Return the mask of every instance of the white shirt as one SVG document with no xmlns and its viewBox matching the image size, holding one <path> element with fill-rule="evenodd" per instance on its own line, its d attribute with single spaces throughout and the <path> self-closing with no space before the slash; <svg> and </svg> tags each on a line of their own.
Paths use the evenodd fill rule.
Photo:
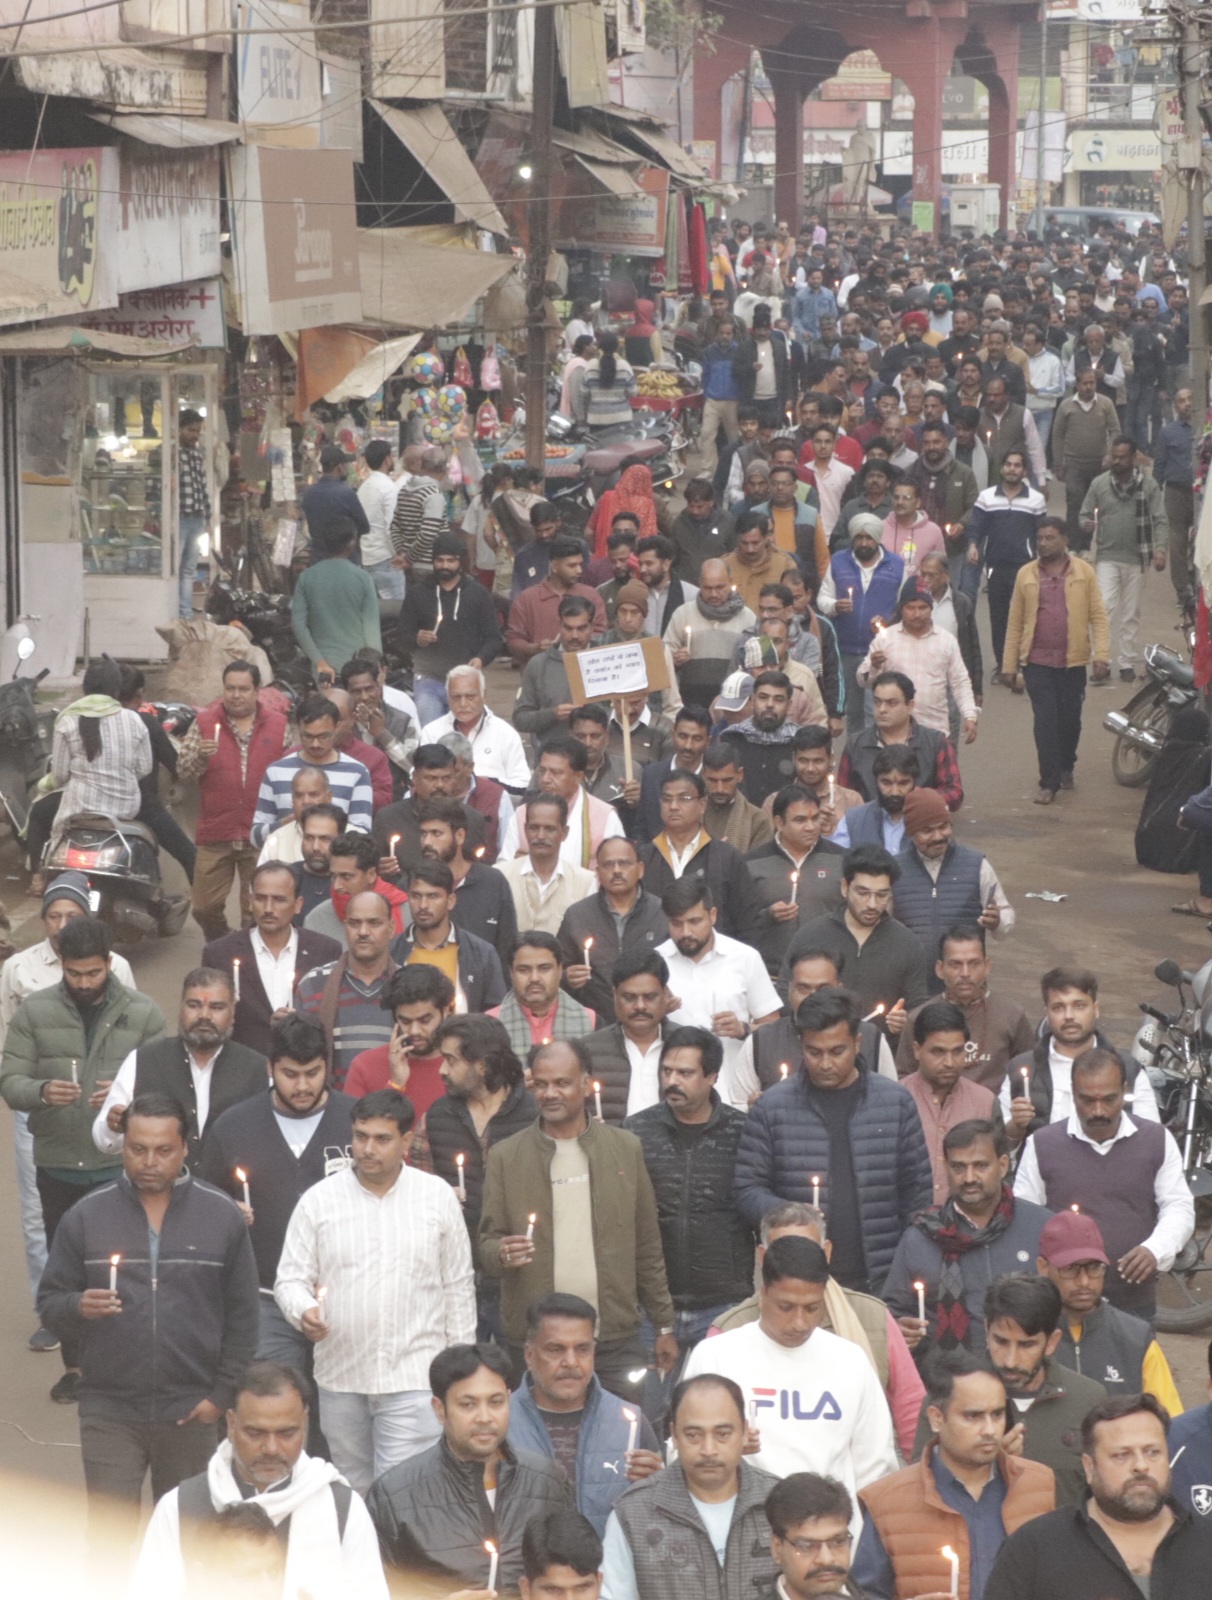
<svg viewBox="0 0 1212 1600">
<path fill-rule="evenodd" d="M 1140 1243 L 1156 1257 L 1160 1274 L 1169 1271 L 1177 1255 L 1191 1237 L 1195 1226 L 1194 1201 L 1184 1174 L 1182 1157 L 1173 1135 L 1163 1129 L 1165 1151 L 1162 1163 L 1155 1176 L 1153 1190 L 1158 1216 L 1154 1231 Z M 1015 1196 L 1043 1206 L 1048 1206 L 1046 1187 L 1040 1174 L 1034 1134 L 1025 1144 L 1014 1183 Z M 1122 1115 L 1118 1129 L 1112 1138 L 1101 1143 L 1093 1141 L 1082 1129 L 1076 1110 L 1068 1114 L 1066 1131 L 1070 1136 L 1087 1144 L 1102 1157 L 1108 1157 L 1119 1142 L 1136 1135 L 1139 1131 L 1128 1115 Z"/>
<path fill-rule="evenodd" d="M 357 494 L 370 526 L 370 531 L 361 538 L 362 561 L 368 566 L 391 560 L 395 554 L 388 532 L 394 513 L 396 501 L 401 485 L 382 471 L 372 471 L 358 488 Z"/>
<path fill-rule="evenodd" d="M 328 1178 L 303 1193 L 292 1215 L 281 1255 L 274 1292 L 279 1308 L 295 1328 L 316 1303 L 316 1287 L 326 1286 L 325 1317 L 332 1331 L 314 1346 L 316 1382 L 324 1389 L 370 1395 L 429 1390 L 429 1362 L 448 1345 L 474 1342 L 477 1316 L 470 1242 L 461 1207 L 450 1184 L 405 1165 L 392 1189 L 382 1196 L 369 1191 L 351 1169 Z"/>
<path fill-rule="evenodd" d="M 810 463 L 820 505 L 821 518 L 827 531 L 832 531 L 838 519 L 843 494 L 855 474 L 854 468 L 834 457 L 824 469 L 815 461 Z"/>
<path fill-rule="evenodd" d="M 778 1013 L 782 1004 L 759 955 L 751 946 L 716 932 L 711 946 L 696 960 L 681 954 L 671 939 L 656 947 L 670 969 L 669 990 L 682 1004 L 669 1018 L 673 1026 L 696 1025 L 710 1030 L 714 1013 L 731 1012 L 751 1028 L 758 1019 Z M 749 1097 L 740 1084 L 737 1071 L 744 1041 L 731 1038 L 721 1038 L 724 1054 L 723 1066 L 716 1086 L 722 1100 L 738 1109 L 748 1110 Z"/>
<path fill-rule="evenodd" d="M 109 1129 L 106 1118 L 114 1106 L 127 1107 L 135 1096 L 137 1051 L 131 1051 L 123 1061 L 92 1126 L 92 1140 L 100 1152 L 107 1154 L 120 1154 L 123 1148 L 124 1134 Z M 191 1052 L 187 1051 L 196 1104 L 199 1136 L 204 1132 L 209 1113 L 212 1069 L 218 1052 L 204 1065 L 200 1064 Z"/>
<path fill-rule="evenodd" d="M 266 944 L 259 930 L 254 927 L 250 935 L 258 972 L 272 1011 L 292 1008 L 295 982 L 295 970 L 298 946 L 298 932 L 292 927 L 288 941 L 280 955 L 275 956 Z"/>
<path fill-rule="evenodd" d="M 0 1050 L 2 1050 L 8 1027 L 20 1003 L 29 996 L 54 985 L 62 979 L 62 965 L 49 940 L 44 940 L 11 956 L 0 971 Z M 113 953 L 110 959 L 112 975 L 127 988 L 136 989 L 134 976 L 128 961 L 121 954 Z"/>
<path fill-rule="evenodd" d="M 300 824 L 292 818 L 271 831 L 267 836 L 258 858 L 258 866 L 271 862 L 279 862 L 292 865 L 302 861 L 302 838 Z"/>
<path fill-rule="evenodd" d="M 668 610 L 669 590 L 672 585 L 672 580 L 661 590 L 650 589 L 649 593 L 646 628 L 647 632 L 657 638 L 662 638 L 672 615 Z M 700 591 L 697 586 L 683 580 L 681 584 L 682 594 L 682 604 L 688 605 L 692 604 Z"/>
<path fill-rule="evenodd" d="M 660 1057 L 665 1043 L 659 1031 L 657 1037 L 647 1051 L 642 1051 L 631 1039 L 624 1035 L 624 1041 L 630 1072 L 626 1115 L 631 1116 L 658 1103 L 660 1099 L 659 1074 Z"/>
<path fill-rule="evenodd" d="M 855 1506 L 852 1532 L 862 1526 L 856 1491 L 898 1469 L 891 1416 L 874 1366 L 860 1348 L 819 1327 L 803 1345 L 791 1350 L 769 1339 L 757 1321 L 698 1343 L 683 1369 L 683 1379 L 713 1372 L 737 1381 L 747 1402 L 754 1402 L 762 1448 L 746 1459 L 751 1465 L 780 1477 L 806 1470 L 838 1480 L 848 1488 Z"/>
<path fill-rule="evenodd" d="M 1073 1058 L 1058 1052 L 1054 1038 L 1049 1040 L 1049 1063 L 1052 1086 L 1052 1108 L 1050 1121 L 1054 1122 L 1069 1118 L 1074 1109 L 1071 1074 Z M 1133 1113 L 1144 1120 L 1160 1121 L 1155 1094 L 1147 1073 L 1142 1070 L 1137 1076 L 1127 1100 Z M 1012 1097 L 1023 1097 L 1023 1085 L 1021 1069 L 1007 1075 L 998 1094 L 1005 1123 L 1010 1121 L 1010 1102 Z"/>
<path fill-rule="evenodd" d="M 587 817 L 587 808 L 583 802 L 587 797 L 592 805 L 600 805 L 609 812 L 602 827 L 601 843 L 610 838 L 625 836 L 622 824 L 615 809 L 584 795 L 582 790 L 582 796 L 569 804 L 568 835 L 560 849 L 560 859 L 571 865 L 582 867 L 583 843 L 583 832 Z M 515 810 L 503 835 L 499 856 L 500 862 L 507 862 L 516 856 L 522 843 L 520 822 L 521 808 Z"/>
<path fill-rule="evenodd" d="M 471 734 L 465 734 L 473 750 L 473 766 L 476 776 L 492 779 L 509 788 L 525 792 L 530 785 L 531 773 L 521 738 L 511 724 L 487 708 Z M 454 715 L 449 713 L 424 726 L 419 741 L 424 744 L 435 743 L 451 731 L 464 732 L 456 728 Z"/>
</svg>

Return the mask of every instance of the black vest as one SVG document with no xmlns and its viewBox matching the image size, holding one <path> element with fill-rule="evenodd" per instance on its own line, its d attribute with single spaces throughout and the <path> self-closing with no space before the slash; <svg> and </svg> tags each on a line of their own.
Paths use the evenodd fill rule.
<svg viewBox="0 0 1212 1600">
<path fill-rule="evenodd" d="M 1143 1387 L 1143 1361 L 1154 1336 L 1151 1326 L 1141 1318 L 1120 1310 L 1104 1299 L 1082 1324 L 1080 1340 L 1074 1343 L 1067 1317 L 1062 1317 L 1062 1339 L 1055 1353 L 1055 1360 L 1103 1385 L 1111 1395 L 1140 1393 Z"/>
<path fill-rule="evenodd" d="M 179 1036 L 173 1036 L 142 1046 L 136 1053 L 135 1095 L 152 1093 L 166 1095 L 178 1101 L 186 1111 L 189 1123 L 187 1165 L 192 1169 L 196 1164 L 202 1136 L 198 1127 L 197 1102 L 188 1054 Z M 264 1093 L 268 1083 L 268 1064 L 265 1057 L 247 1047 L 228 1041 L 212 1061 L 210 1068 L 211 1086 L 207 1125 L 212 1125 L 218 1116 L 231 1105 Z"/>
</svg>

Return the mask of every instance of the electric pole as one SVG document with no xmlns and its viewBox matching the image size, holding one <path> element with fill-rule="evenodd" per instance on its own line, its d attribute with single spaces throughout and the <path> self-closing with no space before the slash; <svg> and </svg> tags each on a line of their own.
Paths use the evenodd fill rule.
<svg viewBox="0 0 1212 1600">
<path fill-rule="evenodd" d="M 1038 239 L 1042 242 L 1044 234 L 1044 190 L 1046 169 L 1045 148 L 1045 117 L 1047 70 L 1048 22 L 1049 0 L 1042 0 L 1041 11 L 1039 84 L 1037 105 L 1036 196 L 1034 224 Z"/>
<path fill-rule="evenodd" d="M 1188 4 L 1182 11 L 1181 77 L 1185 134 L 1179 148 L 1178 164 L 1188 182 L 1188 244 L 1190 359 L 1195 423 L 1200 426 L 1208 408 L 1209 350 L 1207 331 L 1207 308 L 1201 303 L 1207 284 L 1205 237 L 1205 191 L 1202 162 L 1201 77 L 1201 41 L 1198 11 Z"/>
<path fill-rule="evenodd" d="M 554 4 L 538 4 L 534 11 L 534 52 L 532 106 L 532 196 L 529 209 L 527 284 L 526 457 L 530 467 L 543 469 L 545 462 L 549 330 L 546 325 L 545 290 L 551 243 L 552 166 L 556 44 Z"/>
</svg>

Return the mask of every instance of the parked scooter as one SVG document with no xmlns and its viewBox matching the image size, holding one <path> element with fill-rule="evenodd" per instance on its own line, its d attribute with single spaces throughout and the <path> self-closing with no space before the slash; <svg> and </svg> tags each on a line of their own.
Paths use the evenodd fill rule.
<svg viewBox="0 0 1212 1600">
<path fill-rule="evenodd" d="M 36 786 L 48 769 L 52 737 L 53 713 L 37 709 L 35 688 L 49 673 L 46 667 L 34 677 L 19 676 L 19 667 L 35 653 L 37 643 L 28 635 L 17 642 L 18 668 L 11 681 L 0 686 L 0 799 L 16 834 L 24 832 Z"/>
<path fill-rule="evenodd" d="M 1117 783 L 1127 787 L 1141 787 L 1149 782 L 1174 717 L 1181 711 L 1199 703 L 1199 691 L 1194 684 L 1193 667 L 1172 649 L 1160 644 L 1153 644 L 1145 649 L 1146 680 L 1122 711 L 1108 711 L 1102 722 L 1106 729 L 1118 735 L 1111 759 L 1113 775 Z"/>
<path fill-rule="evenodd" d="M 123 944 L 147 938 L 172 936 L 182 929 L 190 909 L 189 896 L 165 893 L 161 874 L 158 842 L 150 829 L 136 821 L 120 821 L 108 816 L 78 815 L 67 822 L 54 849 L 43 860 L 43 870 L 48 876 L 69 869 L 83 872 L 88 877 L 92 912 L 107 925 L 115 942 Z"/>
</svg>

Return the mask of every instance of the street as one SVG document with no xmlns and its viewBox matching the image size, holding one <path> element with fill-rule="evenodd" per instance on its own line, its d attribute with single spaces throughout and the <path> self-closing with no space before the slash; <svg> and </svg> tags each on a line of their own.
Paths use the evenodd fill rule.
<svg viewBox="0 0 1212 1600">
<path fill-rule="evenodd" d="M 1118 788 L 1110 777 L 1111 736 L 1100 727 L 1104 711 L 1124 705 L 1131 691 L 1114 678 L 1108 687 L 1089 690 L 1075 790 L 1047 809 L 1032 805 L 1036 776 L 1028 700 L 999 687 L 987 692 L 978 742 L 960 753 L 967 800 L 957 819 L 957 837 L 989 854 L 1019 915 L 1014 934 L 994 946 L 996 987 L 1015 994 L 1032 1014 L 1039 1014 L 1038 976 L 1062 960 L 1088 965 L 1102 977 L 1102 1025 L 1118 1045 L 1130 1044 L 1142 998 L 1167 1008 L 1173 995 L 1151 976 L 1155 963 L 1166 955 L 1194 970 L 1212 950 L 1203 922 L 1173 915 L 1168 908 L 1189 894 L 1192 880 L 1168 878 L 1136 868 L 1131 840 L 1144 791 Z M 66 1552 L 83 1547 L 83 1507 L 75 1409 L 51 1405 L 46 1394 L 59 1372 L 59 1355 L 38 1356 L 25 1349 L 33 1327 L 19 1232 L 10 1143 L 0 1140 L 0 1270 L 10 1287 L 0 1306 L 0 1346 L 10 1354 L 0 1366 L 0 1467 L 26 1491 L 41 1483 L 54 1485 L 53 1495 L 41 1502 L 54 1532 L 22 1515 L 22 1532 L 43 1549 L 48 1538 Z M 202 937 L 192 921 L 176 940 L 129 951 L 140 987 L 158 1002 L 174 1029 L 180 978 L 200 956 Z M 1186 1403 L 1196 1406 L 1207 1398 L 1207 1335 L 1162 1338 Z M 1175 606 L 1168 574 L 1149 577 L 1141 640 L 1174 642 Z M 499 665 L 490 674 L 494 709 L 507 715 L 518 684 L 518 673 Z M 1057 904 L 1024 897 L 1045 889 L 1067 897 Z M 166 863 L 172 889 L 183 887 L 175 863 Z M 982 635 L 988 651 L 987 612 L 981 599 Z M 20 942 L 30 942 L 38 925 L 29 923 Z M 7 899 L 12 910 L 17 886 L 9 881 Z M 6 873 L 14 871 L 6 848 Z"/>
</svg>

